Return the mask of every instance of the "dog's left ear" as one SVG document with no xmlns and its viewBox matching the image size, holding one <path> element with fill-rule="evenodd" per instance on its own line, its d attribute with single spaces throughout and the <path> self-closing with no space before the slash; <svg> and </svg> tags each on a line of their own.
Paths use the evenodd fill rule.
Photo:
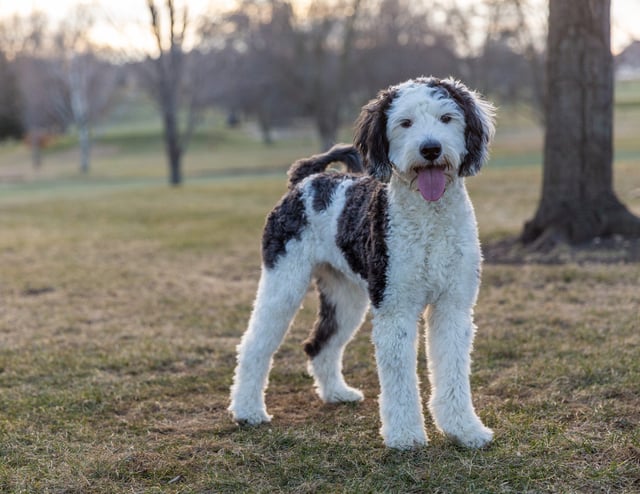
<svg viewBox="0 0 640 494">
<path fill-rule="evenodd" d="M 396 95 L 396 89 L 389 88 L 379 92 L 378 97 L 364 106 L 355 124 L 354 145 L 361 154 L 367 173 L 382 182 L 389 182 L 392 172 L 392 165 L 388 157 L 389 149 L 389 142 L 386 134 L 387 118 L 387 111 Z"/>
<path fill-rule="evenodd" d="M 489 145 L 495 133 L 495 107 L 476 92 L 469 89 L 462 83 L 451 78 L 439 81 L 439 85 L 444 88 L 463 111 L 465 119 L 465 146 L 467 152 L 463 159 L 459 169 L 459 175 L 463 177 L 476 175 L 488 159 L 489 155 Z"/>
</svg>

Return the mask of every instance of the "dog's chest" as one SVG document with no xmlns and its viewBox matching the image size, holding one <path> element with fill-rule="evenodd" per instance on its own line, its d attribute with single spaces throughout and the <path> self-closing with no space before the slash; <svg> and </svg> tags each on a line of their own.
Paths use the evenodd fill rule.
<svg viewBox="0 0 640 494">
<path fill-rule="evenodd" d="M 401 292 L 413 302 L 419 305 L 434 303 L 443 293 L 453 290 L 462 273 L 468 271 L 464 266 L 479 263 L 479 250 L 476 254 L 477 236 L 470 221 L 472 217 L 456 214 L 455 207 L 443 208 L 408 208 L 404 205 L 390 205 L 389 233 L 387 239 L 389 250 L 389 264 L 387 276 L 389 287 L 393 291 Z"/>
<path fill-rule="evenodd" d="M 449 286 L 455 267 L 460 261 L 463 253 L 454 245 L 450 236 L 444 236 L 435 228 L 413 229 L 410 225 L 396 225 L 391 226 L 392 234 L 389 238 L 389 253 L 390 260 L 389 271 L 387 275 L 388 281 L 403 291 L 412 293 L 427 303 L 433 302 Z"/>
</svg>

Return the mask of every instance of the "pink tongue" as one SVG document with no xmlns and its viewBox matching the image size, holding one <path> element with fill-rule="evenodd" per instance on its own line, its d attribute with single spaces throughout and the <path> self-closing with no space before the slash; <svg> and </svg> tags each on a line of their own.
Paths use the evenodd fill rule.
<svg viewBox="0 0 640 494">
<path fill-rule="evenodd" d="M 427 168 L 421 170 L 418 175 L 417 182 L 419 191 L 425 200 L 430 201 L 436 201 L 440 199 L 444 193 L 446 184 L 446 179 L 443 168 Z"/>
</svg>

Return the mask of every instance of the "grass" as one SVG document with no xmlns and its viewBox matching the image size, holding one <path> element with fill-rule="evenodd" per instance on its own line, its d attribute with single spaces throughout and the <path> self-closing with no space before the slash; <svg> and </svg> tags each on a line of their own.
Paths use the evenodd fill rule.
<svg viewBox="0 0 640 494">
<path fill-rule="evenodd" d="M 246 324 L 259 275 L 259 238 L 264 216 L 285 189 L 284 173 L 219 177 L 216 172 L 232 166 L 271 169 L 313 151 L 312 140 L 289 139 L 268 150 L 243 136 L 218 128 L 216 145 L 207 146 L 205 134 L 187 159 L 188 181 L 182 189 L 170 190 L 165 186 L 161 152 L 148 142 L 126 143 L 111 134 L 101 139 L 92 177 L 79 179 L 64 158 L 74 152 L 70 147 L 50 152 L 41 174 L 0 186 L 0 493 L 87 493 L 470 492 L 539 493 L 637 492 L 640 488 L 640 316 L 640 264 L 567 263 L 559 266 L 486 264 L 476 316 L 478 327 L 472 377 L 475 403 L 483 420 L 497 432 L 494 444 L 484 451 L 468 451 L 452 445 L 437 432 L 428 417 L 429 448 L 400 453 L 382 448 L 376 398 L 378 387 L 368 321 L 348 348 L 344 367 L 350 383 L 364 390 L 366 401 L 356 405 L 324 405 L 314 396 L 301 345 L 314 319 L 316 300 L 311 292 L 277 356 L 266 401 L 275 420 L 265 427 L 237 428 L 225 412 L 237 344 Z M 535 210 L 541 173 L 534 159 L 540 134 L 525 123 L 508 127 L 498 141 L 493 155 L 504 163 L 488 167 L 469 183 L 484 243 L 516 233 Z M 627 108 L 617 129 L 620 154 L 616 166 L 616 189 L 623 201 L 640 214 L 640 147 L 627 130 L 638 118 Z M 23 169 L 22 150 L 7 145 L 0 150 L 0 174 Z M 419 361 L 425 404 L 429 395 L 424 352 Z"/>
</svg>

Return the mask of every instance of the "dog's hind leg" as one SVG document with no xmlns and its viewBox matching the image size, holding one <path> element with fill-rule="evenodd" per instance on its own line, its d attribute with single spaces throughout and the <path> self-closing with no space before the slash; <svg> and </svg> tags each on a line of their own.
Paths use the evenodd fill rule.
<svg viewBox="0 0 640 494">
<path fill-rule="evenodd" d="M 312 269 L 310 262 L 300 262 L 301 256 L 288 255 L 282 258 L 274 268 L 263 267 L 254 308 L 246 331 L 238 348 L 238 360 L 231 392 L 231 403 L 229 407 L 235 420 L 240 423 L 257 424 L 270 421 L 271 417 L 266 410 L 264 395 L 268 382 L 268 376 L 272 363 L 272 358 L 281 343 L 293 317 L 299 308 L 310 282 Z"/>
<path fill-rule="evenodd" d="M 366 291 L 329 266 L 323 266 L 316 272 L 320 303 L 318 317 L 311 335 L 305 342 L 304 349 L 310 359 L 308 369 L 314 378 L 317 393 L 323 401 L 329 403 L 359 401 L 363 399 L 362 392 L 347 385 L 342 374 L 342 362 L 344 349 L 362 322 L 368 306 L 368 297 Z"/>
</svg>

